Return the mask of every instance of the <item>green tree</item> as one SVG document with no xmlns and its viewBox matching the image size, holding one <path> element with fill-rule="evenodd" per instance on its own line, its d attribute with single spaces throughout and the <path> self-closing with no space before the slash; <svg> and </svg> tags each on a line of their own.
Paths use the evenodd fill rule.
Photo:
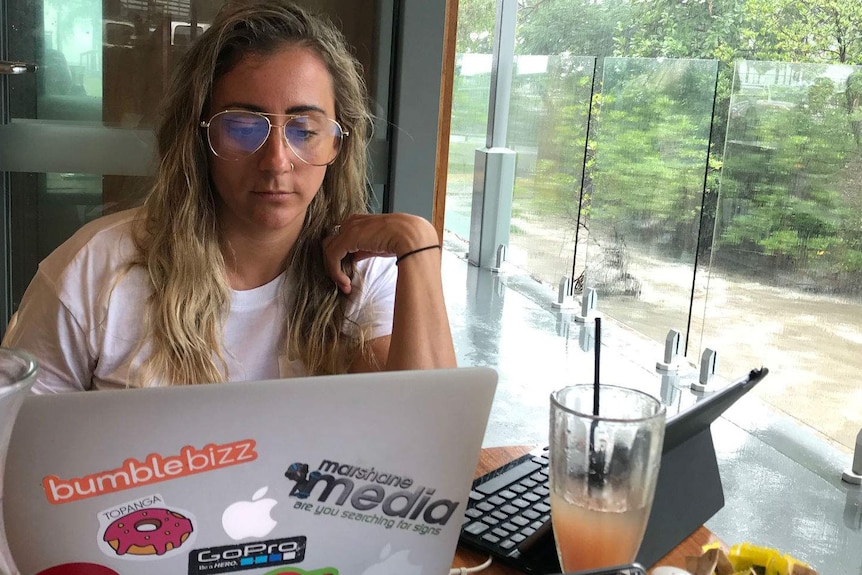
<svg viewBox="0 0 862 575">
<path fill-rule="evenodd" d="M 466 53 L 488 54 L 492 53 L 495 28 L 495 22 L 496 0 L 459 0 L 458 7 L 458 22 L 456 40 L 457 52 Z"/>
<path fill-rule="evenodd" d="M 744 4 L 746 17 L 742 40 L 750 46 L 750 59 L 756 59 L 821 63 L 862 64 L 862 6 L 859 2 L 844 0 L 819 0 L 812 2 L 797 0 L 747 0 Z"/>
</svg>

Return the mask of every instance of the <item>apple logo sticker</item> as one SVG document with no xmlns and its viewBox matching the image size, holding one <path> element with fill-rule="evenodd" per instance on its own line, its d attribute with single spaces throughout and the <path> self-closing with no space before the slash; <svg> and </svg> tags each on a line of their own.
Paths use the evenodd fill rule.
<svg viewBox="0 0 862 575">
<path fill-rule="evenodd" d="M 228 506 L 222 515 L 222 526 L 229 537 L 236 541 L 246 538 L 258 538 L 266 536 L 273 530 L 277 523 L 270 515 L 270 511 L 278 502 L 273 498 L 263 498 L 269 487 L 265 486 L 255 492 L 250 501 L 238 501 Z"/>
<path fill-rule="evenodd" d="M 380 556 L 380 563 L 371 566 L 364 571 L 362 575 L 390 575 L 396 573 L 399 575 L 421 575 L 422 570 L 420 566 L 411 564 L 408 559 L 409 551 L 405 549 L 392 554 L 391 545 L 387 544 L 381 551 Z"/>
</svg>

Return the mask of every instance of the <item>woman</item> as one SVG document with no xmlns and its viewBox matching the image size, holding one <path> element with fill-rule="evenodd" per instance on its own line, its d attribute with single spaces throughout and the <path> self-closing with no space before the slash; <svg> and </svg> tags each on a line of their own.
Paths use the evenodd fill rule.
<svg viewBox="0 0 862 575">
<path fill-rule="evenodd" d="M 333 25 L 280 0 L 256 0 L 228 3 L 179 64 L 164 103 L 157 137 L 160 162 L 156 180 L 143 207 L 108 216 L 88 224 L 41 263 L 2 345 L 28 350 L 39 360 L 41 373 L 34 389 L 39 392 L 247 380 L 353 371 L 455 367 L 455 357 L 442 293 L 439 240 L 435 229 L 425 219 L 405 214 L 368 215 L 365 206 L 366 142 L 370 121 L 365 90 L 358 65 Z"/>
</svg>

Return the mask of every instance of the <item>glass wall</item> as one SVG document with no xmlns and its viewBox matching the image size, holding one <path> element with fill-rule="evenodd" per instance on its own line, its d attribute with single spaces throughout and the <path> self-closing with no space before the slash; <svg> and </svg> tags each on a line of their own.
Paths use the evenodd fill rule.
<svg viewBox="0 0 862 575">
<path fill-rule="evenodd" d="M 604 60 L 601 103 L 593 114 L 591 137 L 594 158 L 588 167 L 589 205 L 586 286 L 597 291 L 600 311 L 661 343 L 672 328 L 686 338 L 692 294 L 698 275 L 706 270 L 697 265 L 701 218 L 717 73 L 717 61 L 632 58 L 608 58 Z"/>
<path fill-rule="evenodd" d="M 453 98 L 450 133 L 444 228 L 466 242 L 469 237 L 475 154 L 477 149 L 484 148 L 486 139 L 492 63 L 492 54 L 457 53 L 456 58 L 455 74 L 453 82 Z"/>
<path fill-rule="evenodd" d="M 862 154 L 859 141 L 862 136 L 862 67 L 742 61 L 736 63 L 717 213 L 709 290 L 701 303 L 705 320 L 702 344 L 720 350 L 720 372 L 737 373 L 760 362 L 774 370 L 781 384 L 755 390 L 770 404 L 846 446 L 853 446 L 859 429 L 862 392 L 857 375 L 862 367 L 859 351 L 862 337 Z"/>
<path fill-rule="evenodd" d="M 581 239 L 578 228 L 578 217 L 584 172 L 584 160 L 596 61 L 592 57 L 517 55 L 515 61 L 506 146 L 516 152 L 516 170 L 507 261 L 526 270 L 540 281 L 555 285 L 563 276 L 572 277 L 576 239 Z"/>
<path fill-rule="evenodd" d="M 682 332 L 687 360 L 696 365 L 706 346 L 718 352 L 718 372 L 729 379 L 762 364 L 774 373 L 754 391 L 779 410 L 851 450 L 862 418 L 862 387 L 853 378 L 862 368 L 862 277 L 862 72 L 862 48 L 851 41 L 862 32 L 857 3 L 775 1 L 714 3 L 663 1 L 524 0 L 519 7 L 508 146 L 518 152 L 508 258 L 513 267 L 544 284 L 552 301 L 561 275 L 585 278 L 585 285 L 598 290 L 600 311 L 662 345 L 670 328 Z M 487 32 L 495 7 L 486 0 L 461 0 L 459 26 L 459 53 L 491 53 Z M 445 225 L 469 218 L 473 150 L 482 142 L 486 120 L 475 120 L 477 142 L 455 162 L 465 183 L 466 202 L 454 202 L 450 183 Z M 491 70 L 484 67 L 479 85 L 488 87 Z"/>
<path fill-rule="evenodd" d="M 159 104 L 174 67 L 191 42 L 208 28 L 224 0 L 0 0 L 0 37 L 11 60 L 36 63 L 36 72 L 8 77 L 8 97 L 0 99 L 0 177 L 0 185 L 10 199 L 0 214 L 8 223 L 9 278 L 1 277 L 3 321 L 15 310 L 40 261 L 82 225 L 103 214 L 139 204 L 153 171 L 154 127 L 157 123 Z M 300 0 L 300 4 L 336 20 L 362 65 L 380 126 L 371 145 L 372 159 L 385 166 L 389 158 L 377 151 L 387 150 L 391 46 L 378 44 L 391 38 L 391 14 L 383 14 L 384 6 L 371 0 Z M 385 169 L 371 175 L 376 190 L 386 181 Z"/>
</svg>

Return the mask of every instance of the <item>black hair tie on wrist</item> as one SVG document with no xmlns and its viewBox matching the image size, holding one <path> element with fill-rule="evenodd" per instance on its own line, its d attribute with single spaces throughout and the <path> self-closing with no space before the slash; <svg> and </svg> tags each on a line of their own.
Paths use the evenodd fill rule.
<svg viewBox="0 0 862 575">
<path fill-rule="evenodd" d="M 415 249 L 404 254 L 396 258 L 395 265 L 399 265 L 401 261 L 408 257 L 418 253 L 424 251 L 432 249 L 442 249 L 442 245 L 434 244 Z"/>
</svg>

